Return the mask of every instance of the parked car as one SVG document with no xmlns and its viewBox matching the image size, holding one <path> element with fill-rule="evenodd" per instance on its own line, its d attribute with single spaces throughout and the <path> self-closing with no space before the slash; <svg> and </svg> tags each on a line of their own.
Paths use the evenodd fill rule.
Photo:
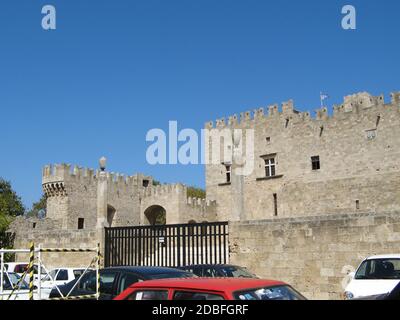
<svg viewBox="0 0 400 320">
<path fill-rule="evenodd" d="M 392 291 L 384 294 L 374 295 L 370 296 L 366 296 L 361 298 L 351 299 L 354 300 L 400 300 L 400 282 Z"/>
<path fill-rule="evenodd" d="M 4 264 L 4 265 L 6 272 L 11 273 L 15 273 L 19 275 L 19 276 L 23 276 L 24 272 L 28 269 L 29 263 L 27 262 L 9 262 Z M 34 274 L 34 285 L 37 286 L 38 284 L 38 272 L 39 268 L 38 264 L 34 264 L 33 266 Z M 45 277 L 46 273 L 43 267 L 41 270 L 41 276 L 42 280 Z M 28 284 L 29 282 L 29 274 L 26 274 L 24 279 Z"/>
<path fill-rule="evenodd" d="M 224 264 L 220 265 L 210 264 L 200 264 L 196 265 L 192 265 L 179 268 L 193 273 L 199 277 L 233 277 L 254 278 L 258 278 L 256 275 L 250 272 L 244 267 L 234 265 Z"/>
<path fill-rule="evenodd" d="M 360 265 L 350 281 L 345 290 L 344 295 L 344 299 L 351 299 L 386 294 L 392 291 L 400 281 L 400 254 L 396 254 L 394 255 L 379 255 L 366 258 Z"/>
<path fill-rule="evenodd" d="M 293 288 L 284 282 L 277 281 L 256 279 L 228 278 L 195 278 L 191 279 L 175 279 L 153 280 L 133 284 L 127 289 L 114 299 L 116 300 L 306 300 L 306 298 Z"/>
<path fill-rule="evenodd" d="M 71 281 L 80 277 L 84 272 L 85 268 L 63 268 L 59 268 L 53 269 L 42 279 L 41 284 L 41 298 L 44 299 L 48 298 L 51 291 L 55 286 L 60 286 L 66 284 Z"/>
<path fill-rule="evenodd" d="M 29 300 L 29 285 L 23 280 L 20 281 L 21 277 L 17 273 L 11 272 L 4 272 L 3 275 L 3 289 L 0 293 L 0 300 Z M 38 299 L 36 287 L 33 295 L 34 299 Z M 19 284 L 17 288 L 18 282 Z M 14 287 L 15 289 L 13 293 Z"/>
<path fill-rule="evenodd" d="M 195 275 L 186 271 L 177 269 L 162 267 L 114 267 L 102 269 L 100 271 L 100 300 L 111 300 L 122 292 L 132 284 L 138 282 L 154 279 L 173 278 L 188 278 L 195 277 Z M 85 274 L 76 286 L 75 285 L 79 279 L 76 279 L 58 288 L 65 297 L 71 290 L 75 286 L 69 296 L 92 295 L 96 293 L 96 271 L 90 271 L 89 273 Z M 57 289 L 53 288 L 50 293 L 49 298 L 57 298 L 61 296 Z"/>
</svg>

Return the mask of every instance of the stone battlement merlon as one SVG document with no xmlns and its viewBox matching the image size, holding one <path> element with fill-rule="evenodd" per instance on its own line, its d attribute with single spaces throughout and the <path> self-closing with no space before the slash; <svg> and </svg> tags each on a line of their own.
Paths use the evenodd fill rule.
<svg viewBox="0 0 400 320">
<path fill-rule="evenodd" d="M 300 112 L 295 109 L 293 100 L 290 100 L 281 104 L 281 108 L 278 104 L 271 105 L 266 108 L 263 107 L 250 111 L 241 112 L 239 117 L 235 114 L 230 116 L 227 118 L 216 119 L 215 126 L 213 121 L 210 121 L 205 124 L 205 129 L 214 129 L 212 128 L 222 129 L 228 127 L 234 127 L 238 125 L 256 123 L 267 118 L 272 118 L 276 116 L 283 116 L 288 118 L 286 119 L 294 119 L 302 121 L 326 121 L 332 118 L 339 119 L 341 114 L 359 113 L 362 110 L 376 107 L 376 108 L 385 106 L 384 95 L 377 96 L 373 96 L 366 92 L 362 92 L 346 96 L 345 95 L 343 104 L 333 106 L 333 116 L 329 115 L 328 108 L 324 107 L 315 110 L 315 117 L 311 117 L 310 111 Z M 391 105 L 400 107 L 400 92 L 391 93 Z M 267 109 L 268 114 L 265 113 Z"/>
<path fill-rule="evenodd" d="M 142 197 L 144 198 L 153 196 L 158 195 L 160 195 L 172 193 L 181 193 L 186 195 L 187 191 L 187 187 L 184 185 L 180 183 L 176 184 L 167 184 L 154 186 L 150 186 L 144 189 L 143 188 Z"/>
<path fill-rule="evenodd" d="M 187 204 L 193 207 L 197 207 L 204 208 L 209 207 L 216 206 L 216 201 L 212 201 L 200 198 L 190 197 L 188 197 L 187 200 Z"/>
</svg>

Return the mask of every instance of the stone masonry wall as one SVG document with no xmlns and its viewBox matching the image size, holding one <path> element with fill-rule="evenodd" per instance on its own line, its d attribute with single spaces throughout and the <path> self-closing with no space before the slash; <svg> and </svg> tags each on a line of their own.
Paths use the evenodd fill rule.
<svg viewBox="0 0 400 320">
<path fill-rule="evenodd" d="M 341 283 L 346 278 L 345 266 L 357 267 L 365 257 L 376 254 L 400 253 L 400 212 L 383 214 L 370 213 L 344 214 L 312 217 L 240 222 L 230 224 L 230 263 L 244 265 L 261 277 L 285 281 L 293 286 L 310 299 L 340 299 L 343 292 Z"/>
</svg>

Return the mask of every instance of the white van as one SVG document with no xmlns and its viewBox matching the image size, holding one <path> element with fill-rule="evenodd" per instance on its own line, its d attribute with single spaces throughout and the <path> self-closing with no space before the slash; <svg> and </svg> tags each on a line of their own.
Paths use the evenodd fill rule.
<svg viewBox="0 0 400 320">
<path fill-rule="evenodd" d="M 400 254 L 391 254 L 387 255 L 377 255 L 366 258 L 360 265 L 350 281 L 345 290 L 344 295 L 344 299 L 351 299 L 387 293 L 392 291 L 396 285 L 400 282 Z"/>
</svg>

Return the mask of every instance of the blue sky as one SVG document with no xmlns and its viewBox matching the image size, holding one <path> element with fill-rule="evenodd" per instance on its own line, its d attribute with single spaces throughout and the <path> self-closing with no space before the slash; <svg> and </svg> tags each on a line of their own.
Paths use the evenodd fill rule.
<svg viewBox="0 0 400 320">
<path fill-rule="evenodd" d="M 168 129 L 168 120 L 176 120 L 180 129 L 187 128 L 201 129 L 206 121 L 294 98 L 298 110 L 315 110 L 319 105 L 319 91 L 325 91 L 330 95 L 329 104 L 340 103 L 344 95 L 366 90 L 377 96 L 383 92 L 388 100 L 390 91 L 400 90 L 399 76 L 400 72 L 399 54 L 400 4 L 399 0 L 329 1 L 310 0 L 298 1 L 157 0 L 95 0 L 51 0 L 45 1 L 23 0 L 2 0 L 0 4 L 0 119 L 1 123 L 0 176 L 10 181 L 28 207 L 41 196 L 41 169 L 47 163 L 68 163 L 95 168 L 101 155 L 108 157 L 108 170 L 128 174 L 144 172 L 163 182 L 179 182 L 200 186 L 204 186 L 204 168 L 200 165 L 178 166 L 151 166 L 146 163 L 145 153 L 149 144 L 145 140 L 146 132 L 153 128 Z M 41 27 L 41 9 L 44 4 L 53 4 L 57 11 L 57 31 L 44 31 Z M 346 31 L 341 28 L 341 8 L 347 3 L 357 8 L 357 30 Z"/>
</svg>

